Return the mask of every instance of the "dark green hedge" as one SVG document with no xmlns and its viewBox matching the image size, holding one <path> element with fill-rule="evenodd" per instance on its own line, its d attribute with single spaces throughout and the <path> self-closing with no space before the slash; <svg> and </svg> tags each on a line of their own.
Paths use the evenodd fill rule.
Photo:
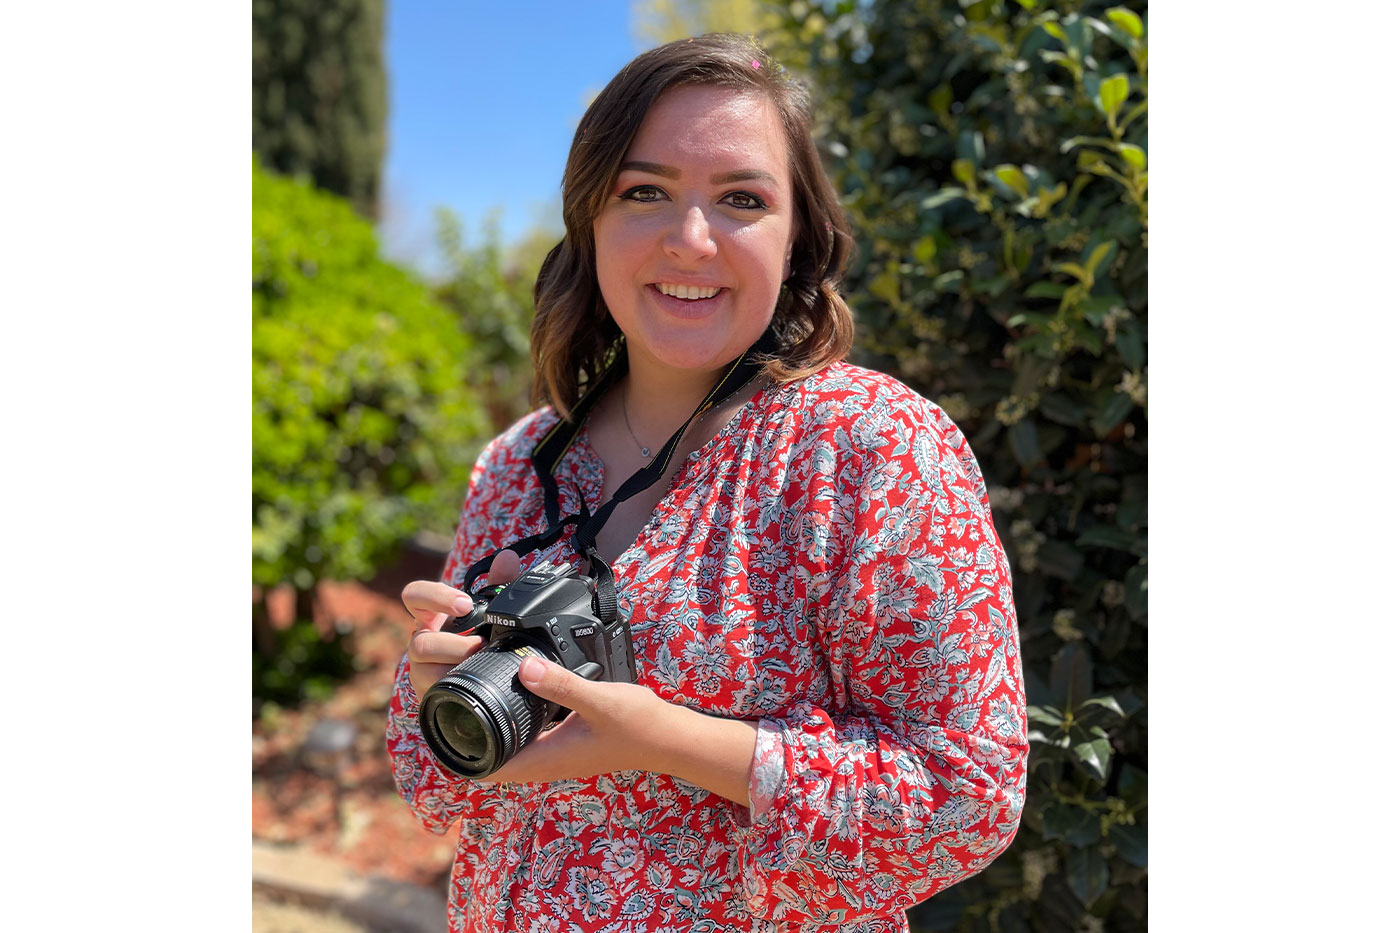
<svg viewBox="0 0 1400 933">
<path fill-rule="evenodd" d="M 1147 44 L 1144 5 L 1041 3 L 1034 0 L 876 0 L 870 3 L 778 4 L 786 22 L 771 45 L 812 79 L 835 178 L 855 224 L 859 255 L 847 287 L 863 336 L 856 360 L 893 373 L 941 404 L 968 434 L 987 478 L 999 533 L 1012 561 L 1030 712 L 1032 766 L 1021 830 L 1011 849 L 983 873 L 910 912 L 916 930 L 1139 930 L 1145 928 L 1147 847 L 1147 354 Z"/>
<path fill-rule="evenodd" d="M 384 0 L 252 0 L 252 149 L 270 169 L 283 175 L 308 177 L 320 188 L 348 198 L 365 218 L 377 215 L 382 161 L 386 147 L 387 85 L 383 51 Z"/>
</svg>

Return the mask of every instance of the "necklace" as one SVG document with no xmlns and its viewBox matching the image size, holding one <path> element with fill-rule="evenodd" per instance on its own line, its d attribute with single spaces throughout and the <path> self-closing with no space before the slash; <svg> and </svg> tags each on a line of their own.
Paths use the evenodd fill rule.
<svg viewBox="0 0 1400 933">
<path fill-rule="evenodd" d="M 630 420 L 628 417 L 624 393 L 620 393 L 621 397 L 621 405 L 624 418 L 624 423 L 629 434 L 637 445 L 643 458 L 651 458 L 651 452 L 648 446 L 643 445 L 637 437 L 630 424 Z"/>
</svg>

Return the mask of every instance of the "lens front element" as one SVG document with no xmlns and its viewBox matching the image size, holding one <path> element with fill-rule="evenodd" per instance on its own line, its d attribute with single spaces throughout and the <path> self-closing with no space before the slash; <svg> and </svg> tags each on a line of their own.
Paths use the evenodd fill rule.
<svg viewBox="0 0 1400 933">
<path fill-rule="evenodd" d="M 545 718 L 545 702 L 519 685 L 518 674 L 522 659 L 532 655 L 557 664 L 557 660 L 530 644 L 505 642 L 488 647 L 466 659 L 430 688 L 422 700 L 419 720 L 425 740 L 439 760 L 454 772 L 470 778 L 480 778 L 498 770 L 541 731 Z"/>
<path fill-rule="evenodd" d="M 434 715 L 437 729 L 444 742 L 455 750 L 460 756 L 469 761 L 477 762 L 489 757 L 490 742 L 487 729 L 475 711 L 464 705 L 443 702 L 435 707 Z"/>
</svg>

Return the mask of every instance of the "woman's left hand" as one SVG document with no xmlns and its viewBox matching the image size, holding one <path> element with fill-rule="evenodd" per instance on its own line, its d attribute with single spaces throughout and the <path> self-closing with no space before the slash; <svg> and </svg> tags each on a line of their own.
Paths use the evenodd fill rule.
<svg viewBox="0 0 1400 933">
<path fill-rule="evenodd" d="M 651 689 L 636 684 L 590 681 L 557 665 L 530 656 L 521 663 L 519 683 L 535 695 L 573 710 L 560 724 L 538 736 L 502 768 L 481 780 L 493 782 L 542 782 L 583 778 L 618 770 L 668 771 L 667 738 L 674 739 L 674 714 L 687 712 L 660 699 Z"/>
</svg>

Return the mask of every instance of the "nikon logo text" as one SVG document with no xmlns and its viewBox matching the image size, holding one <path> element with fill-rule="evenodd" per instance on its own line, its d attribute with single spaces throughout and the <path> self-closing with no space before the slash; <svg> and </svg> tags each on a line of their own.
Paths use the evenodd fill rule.
<svg viewBox="0 0 1400 933">
<path fill-rule="evenodd" d="M 489 624 L 507 627 L 517 627 L 518 623 L 516 619 L 497 614 L 487 613 L 485 621 Z"/>
</svg>

